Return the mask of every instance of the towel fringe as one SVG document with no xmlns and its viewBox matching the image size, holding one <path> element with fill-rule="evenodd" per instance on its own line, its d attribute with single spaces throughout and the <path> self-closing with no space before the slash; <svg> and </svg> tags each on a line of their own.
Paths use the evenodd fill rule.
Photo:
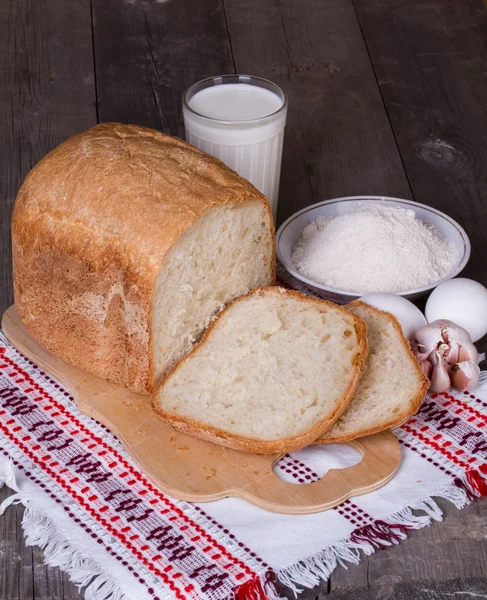
<svg viewBox="0 0 487 600">
<path fill-rule="evenodd" d="M 235 600 L 280 600 L 275 583 L 273 571 L 269 571 L 262 576 L 257 576 L 238 587 L 235 592 Z"/>
<path fill-rule="evenodd" d="M 0 515 L 13 503 L 23 503 L 25 508 L 22 525 L 27 546 L 40 546 L 44 553 L 44 562 L 50 566 L 57 567 L 68 574 L 70 580 L 80 588 L 84 588 L 85 600 L 128 600 L 127 596 L 122 592 L 115 580 L 83 552 L 68 541 L 57 528 L 55 522 L 40 510 L 32 501 L 19 491 L 12 460 L 0 461 L 0 489 L 5 484 L 17 493 L 10 496 L 0 505 Z"/>
<path fill-rule="evenodd" d="M 347 568 L 347 564 L 358 564 L 360 560 L 360 551 L 369 556 L 379 549 L 384 549 L 397 544 L 406 538 L 409 530 L 420 529 L 429 525 L 434 521 L 442 521 L 442 511 L 433 498 L 429 498 L 404 509 L 387 519 L 377 520 L 372 523 L 354 530 L 348 540 L 343 540 L 296 564 L 277 572 L 278 581 L 292 590 L 296 596 L 305 588 L 312 588 L 320 584 L 322 580 L 328 579 L 333 571 L 339 564 Z M 471 470 L 466 473 L 464 478 L 455 480 L 456 487 L 449 486 L 439 492 L 435 496 L 450 501 L 459 509 L 470 503 L 474 499 L 487 494 L 487 468 L 485 473 L 479 470 Z"/>
</svg>

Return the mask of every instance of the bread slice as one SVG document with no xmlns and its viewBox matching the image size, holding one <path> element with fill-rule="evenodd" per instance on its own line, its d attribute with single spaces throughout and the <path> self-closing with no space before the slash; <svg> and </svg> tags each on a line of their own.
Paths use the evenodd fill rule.
<svg viewBox="0 0 487 600">
<path fill-rule="evenodd" d="M 375 433 L 399 425 L 417 412 L 427 391 L 429 383 L 412 352 L 409 343 L 403 334 L 400 326 L 394 316 L 360 301 L 354 301 L 345 307 L 367 322 L 367 335 L 369 352 L 354 395 L 346 410 L 338 421 L 316 443 L 340 443 Z"/>
<path fill-rule="evenodd" d="M 201 341 L 175 368 L 155 391 L 153 402 L 155 410 L 175 427 L 188 434 L 234 449 L 263 454 L 285 452 L 301 448 L 313 442 L 342 414 L 352 396 L 367 353 L 366 327 L 361 319 L 337 305 L 278 287 L 260 288 L 232 302 L 209 328 Z"/>
</svg>

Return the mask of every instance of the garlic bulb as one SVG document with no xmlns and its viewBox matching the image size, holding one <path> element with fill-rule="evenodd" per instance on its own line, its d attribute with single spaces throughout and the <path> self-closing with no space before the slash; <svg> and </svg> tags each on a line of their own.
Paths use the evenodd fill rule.
<svg viewBox="0 0 487 600">
<path fill-rule="evenodd" d="M 477 384 L 480 372 L 477 362 L 478 353 L 467 331 L 449 320 L 437 320 L 417 331 L 412 342 L 413 351 L 426 375 L 430 378 L 430 390 L 437 392 L 445 392 L 452 386 L 461 391 L 467 391 L 473 388 Z"/>
</svg>

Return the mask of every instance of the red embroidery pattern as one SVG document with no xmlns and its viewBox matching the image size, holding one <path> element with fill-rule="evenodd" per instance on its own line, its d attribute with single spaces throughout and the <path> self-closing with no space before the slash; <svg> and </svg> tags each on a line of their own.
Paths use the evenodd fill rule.
<svg viewBox="0 0 487 600">
<path fill-rule="evenodd" d="M 487 473 L 487 442 L 484 431 L 487 421 L 487 416 L 474 407 L 448 394 L 430 394 L 423 404 L 418 414 L 400 428 L 413 436 L 419 443 L 417 448 L 401 439 L 403 445 L 422 456 L 426 460 L 451 477 L 455 485 L 463 489 L 469 499 L 479 496 L 487 495 L 487 484 L 485 480 Z M 349 499 L 333 509 L 358 528 L 351 533 L 351 541 L 368 541 L 378 547 L 388 546 L 392 543 L 397 543 L 408 529 L 406 525 L 385 523 L 376 520 Z M 278 468 L 290 475 L 300 483 L 304 484 L 319 480 L 320 476 L 304 463 L 287 454 L 278 462 Z M 486 403 L 471 395 L 471 399 L 486 407 Z M 465 475 L 466 482 L 457 475 L 459 467 Z"/>
<path fill-rule="evenodd" d="M 109 431 L 96 425 L 94 432 L 86 418 L 78 418 L 74 402 L 71 409 L 69 393 L 14 349 L 5 347 L 0 341 L 0 433 L 13 442 L 7 446 L 13 453 L 12 444 L 42 471 L 29 472 L 23 464 L 17 464 L 67 511 L 76 523 L 89 532 L 79 515 L 82 510 L 92 518 L 86 520 L 102 537 L 89 533 L 99 545 L 110 535 L 117 539 L 118 556 L 108 545 L 106 549 L 144 585 L 155 600 L 159 600 L 147 579 L 148 573 L 161 580 L 179 600 L 226 600 L 231 598 L 265 600 L 264 586 L 273 575 L 268 566 L 229 531 L 196 506 L 191 509 L 188 503 L 178 503 L 163 494 L 140 473 L 110 441 Z M 465 402 L 450 394 L 428 395 L 419 413 L 396 431 L 401 444 L 439 469 L 470 499 L 487 494 L 487 446 L 486 433 L 487 417 L 481 409 L 487 408 L 487 403 L 472 395 L 465 394 Z M 376 519 L 353 501 L 347 500 L 333 510 L 351 524 L 350 541 L 360 545 L 369 544 L 376 548 L 386 547 L 404 538 L 409 526 L 402 520 L 398 523 Z M 321 478 L 311 467 L 287 454 L 277 466 L 300 483 L 310 483 Z M 76 502 L 76 517 L 65 502 L 66 494 Z M 50 489 L 42 482 L 48 479 L 57 484 Z M 135 559 L 129 562 L 122 557 Z"/>
<path fill-rule="evenodd" d="M 483 414 L 479 412 L 473 407 L 448 394 L 432 394 L 424 402 L 418 414 L 407 422 L 401 429 L 411 434 L 425 445 L 434 450 L 444 459 L 450 463 L 450 469 L 454 470 L 459 467 L 467 471 L 474 468 L 482 470 L 486 468 L 487 452 L 487 441 L 485 437 L 484 429 L 486 422 Z"/>
<path fill-rule="evenodd" d="M 83 529 L 99 544 L 103 545 L 104 543 L 102 539 L 87 525 L 83 522 L 70 510 L 69 506 L 63 504 L 62 500 L 54 493 L 52 489 L 47 486 L 32 473 L 24 468 L 22 464 L 11 458 L 5 450 L 1 449 L 0 450 L 6 458 L 10 458 L 17 468 L 25 472 L 25 475 L 42 488 L 57 504 L 62 505 L 63 510 L 72 518 L 75 523 Z M 118 561 L 133 574 L 136 579 L 142 584 L 146 584 L 145 580 L 137 571 L 132 564 L 130 564 L 121 556 L 110 547 L 105 545 L 107 552 Z M 154 589 L 149 587 L 147 591 L 151 594 L 154 600 L 159 600 L 161 599 L 153 594 L 155 594 Z"/>
<path fill-rule="evenodd" d="M 178 598 L 200 598 L 202 593 L 215 598 L 227 598 L 239 584 L 256 579 L 256 575 L 249 567 L 231 553 L 152 485 L 117 452 L 87 428 L 60 403 L 37 384 L 29 374 L 7 356 L 4 348 L 0 348 L 0 367 L 2 374 L 0 381 L 0 428 L 23 452 L 78 502 L 94 518 L 129 549 L 147 568 L 166 583 Z"/>
</svg>

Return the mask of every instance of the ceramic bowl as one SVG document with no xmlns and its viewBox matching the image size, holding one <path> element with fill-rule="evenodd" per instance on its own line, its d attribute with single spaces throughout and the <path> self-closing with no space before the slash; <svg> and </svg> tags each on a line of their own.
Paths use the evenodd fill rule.
<svg viewBox="0 0 487 600">
<path fill-rule="evenodd" d="M 305 287 L 318 296 L 329 299 L 341 304 L 349 302 L 365 294 L 359 290 L 353 291 L 347 291 L 327 286 L 309 279 L 295 270 L 291 258 L 292 252 L 300 237 L 302 229 L 320 216 L 338 216 L 352 212 L 368 204 L 378 203 L 413 210 L 418 218 L 425 222 L 433 225 L 446 237 L 454 243 L 458 253 L 458 260 L 451 272 L 441 279 L 423 287 L 402 291 L 397 294 L 411 300 L 417 299 L 434 289 L 439 284 L 458 275 L 466 265 L 470 257 L 471 245 L 468 237 L 465 231 L 457 222 L 447 215 L 429 206 L 412 201 L 390 197 L 372 196 L 353 196 L 324 201 L 307 207 L 290 216 L 279 228 L 276 235 L 276 246 L 277 258 L 286 271 L 301 282 Z"/>
</svg>

